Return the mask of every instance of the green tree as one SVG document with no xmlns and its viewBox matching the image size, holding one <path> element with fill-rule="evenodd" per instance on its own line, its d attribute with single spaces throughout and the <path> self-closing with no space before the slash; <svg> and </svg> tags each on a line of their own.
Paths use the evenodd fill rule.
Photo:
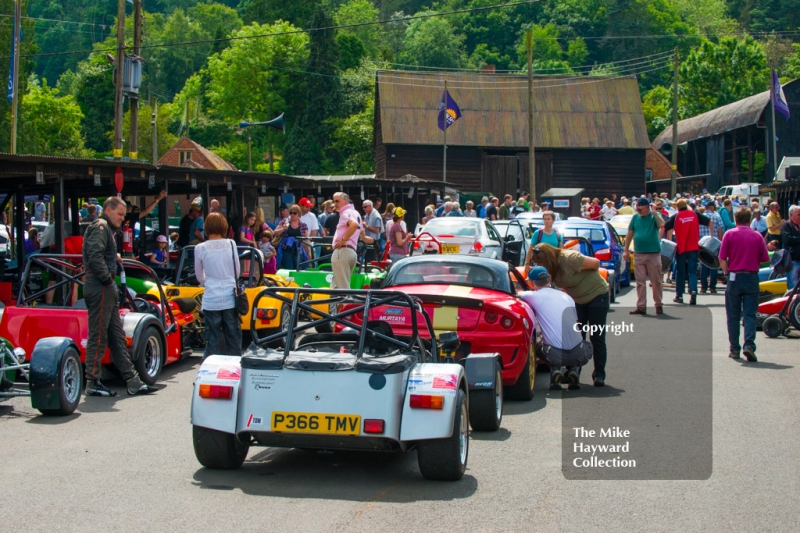
<svg viewBox="0 0 800 533">
<path fill-rule="evenodd" d="M 290 119 L 300 103 L 297 98 L 303 81 L 297 72 L 303 70 L 308 56 L 308 36 L 303 33 L 288 33 L 298 30 L 292 24 L 281 21 L 271 25 L 252 24 L 244 27 L 234 34 L 241 39 L 233 41 L 230 47 L 208 59 L 208 75 L 209 79 L 206 96 L 212 115 L 232 124 L 242 119 L 267 120 L 284 111 Z M 282 34 L 267 38 L 245 38 L 254 36 L 274 33 Z"/>
<path fill-rule="evenodd" d="M 337 26 L 374 22 L 379 21 L 379 11 L 370 0 L 350 0 L 341 5 L 334 13 L 333 20 Z M 358 37 L 365 49 L 366 54 L 372 59 L 378 59 L 382 44 L 381 26 L 374 24 L 339 30 L 339 36 L 350 35 Z"/>
<path fill-rule="evenodd" d="M 361 40 L 355 35 L 345 33 L 341 33 L 336 36 L 336 41 L 340 51 L 339 69 L 343 71 L 359 67 L 364 57 L 367 57 L 367 51 Z"/>
<path fill-rule="evenodd" d="M 714 35 L 721 36 L 730 35 L 737 30 L 737 22 L 727 15 L 727 6 L 725 0 L 672 0 L 673 5 L 681 18 L 700 34 L 709 36 Z"/>
<path fill-rule="evenodd" d="M 466 65 L 466 56 L 464 46 L 464 36 L 456 33 L 451 23 L 445 17 L 433 17 L 421 19 L 412 19 L 406 32 L 404 46 L 399 58 L 400 63 L 414 65 L 445 68 L 460 68 Z"/>
<path fill-rule="evenodd" d="M 743 39 L 729 37 L 721 39 L 718 44 L 706 41 L 692 51 L 679 67 L 680 107 L 685 110 L 686 117 L 694 116 L 768 89 L 769 85 L 769 72 L 763 52 L 759 44 L 749 36 Z"/>
<path fill-rule="evenodd" d="M 112 142 L 106 133 L 113 127 L 114 113 L 114 100 L 113 67 L 104 54 L 94 53 L 86 60 L 80 62 L 74 75 L 70 72 L 67 76 L 69 83 L 65 83 L 78 104 L 84 116 L 81 125 L 82 136 L 86 141 L 86 147 L 97 153 L 109 152 L 112 148 Z"/>
<path fill-rule="evenodd" d="M 311 160 L 304 155 L 300 156 L 302 151 L 312 154 L 324 153 L 330 133 L 330 127 L 326 124 L 326 120 L 340 116 L 342 97 L 338 66 L 340 57 L 337 43 L 335 39 L 334 30 L 328 29 L 311 32 L 306 79 L 307 103 L 299 121 L 300 128 L 291 131 L 288 137 L 284 159 L 284 169 L 295 174 L 315 174 L 321 172 L 325 165 L 321 159 Z M 317 7 L 311 22 L 311 28 L 328 28 L 333 25 L 333 21 L 325 8 Z"/>
<path fill-rule="evenodd" d="M 332 135 L 331 150 L 337 153 L 337 158 L 342 161 L 341 171 L 345 173 L 360 174 L 374 174 L 373 130 L 374 110 L 374 102 L 372 98 L 362 112 L 351 115 L 344 119 L 336 119 L 334 131 Z"/>
<path fill-rule="evenodd" d="M 148 105 L 140 105 L 139 112 L 138 158 L 154 162 L 152 144 L 153 138 L 152 134 L 153 130 L 151 123 L 152 107 Z M 162 156 L 177 142 L 178 137 L 171 133 L 169 130 L 171 119 L 171 104 L 161 104 L 158 106 L 157 131 L 158 156 Z M 130 113 L 129 111 L 124 114 L 123 123 L 123 130 L 126 140 L 130 131 Z M 112 139 L 114 133 L 110 131 Z"/>
<path fill-rule="evenodd" d="M 319 4 L 319 0 L 298 0 L 294 1 L 276 0 L 242 0 L 239 6 L 239 11 L 243 13 L 246 23 L 255 22 L 261 24 L 272 24 L 282 20 L 298 27 L 307 28 L 315 7 Z"/>
<path fill-rule="evenodd" d="M 673 91 L 662 86 L 656 86 L 643 96 L 642 108 L 651 141 L 667 127 L 672 125 Z"/>
<path fill-rule="evenodd" d="M 589 55 L 589 52 L 585 42 L 582 38 L 578 38 L 569 42 L 567 53 L 567 61 L 571 67 L 585 66 Z"/>
<path fill-rule="evenodd" d="M 747 23 L 746 25 L 751 32 L 796 31 L 800 24 L 800 0 L 759 0 L 748 3 L 749 10 Z"/>
<path fill-rule="evenodd" d="M 81 122 L 83 114 L 71 95 L 59 96 L 57 89 L 49 89 L 45 80 L 40 84 L 35 79 L 29 86 L 28 92 L 22 97 L 21 110 L 20 153 L 27 153 L 57 156 L 84 157 L 90 154 L 85 148 L 81 132 Z"/>
<path fill-rule="evenodd" d="M 532 44 L 531 43 L 533 61 L 542 64 L 550 64 L 553 62 L 559 62 L 563 58 L 564 52 L 559 42 L 560 32 L 553 24 L 549 24 L 542 26 L 534 24 L 531 28 Z M 527 61 L 527 41 L 526 32 L 522 32 L 517 48 L 520 65 L 526 65 Z"/>
</svg>

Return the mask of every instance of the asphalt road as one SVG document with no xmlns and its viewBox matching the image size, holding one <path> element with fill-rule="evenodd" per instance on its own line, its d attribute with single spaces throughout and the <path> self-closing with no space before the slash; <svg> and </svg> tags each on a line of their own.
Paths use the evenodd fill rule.
<svg viewBox="0 0 800 533">
<path fill-rule="evenodd" d="M 472 435 L 468 471 L 460 482 L 428 482 L 417 470 L 416 454 L 321 453 L 295 450 L 253 448 L 243 468 L 230 472 L 205 470 L 196 461 L 192 447 L 189 413 L 192 384 L 200 360 L 197 356 L 164 369 L 163 390 L 149 397 L 84 398 L 75 415 L 60 419 L 39 416 L 24 398 L 0 402 L 0 447 L 3 463 L 0 490 L 0 531 L 97 531 L 115 527 L 127 531 L 562 531 L 797 531 L 800 520 L 800 431 L 797 386 L 800 381 L 800 339 L 757 339 L 760 363 L 748 364 L 728 359 L 722 294 L 701 296 L 701 303 L 711 308 L 713 353 L 709 382 L 690 385 L 713 389 L 713 467 L 707 480 L 615 481 L 567 480 L 562 473 L 562 407 L 568 394 L 580 394 L 601 404 L 619 398 L 647 399 L 647 380 L 676 380 L 676 395 L 683 380 L 693 377 L 693 365 L 679 364 L 688 378 L 638 372 L 633 381 L 610 353 L 606 390 L 590 387 L 589 372 L 584 373 L 582 391 L 548 392 L 546 375 L 538 375 L 536 399 L 529 403 L 507 403 L 501 431 Z M 651 350 L 668 355 L 682 352 L 683 310 L 669 303 L 666 317 L 637 317 L 638 332 L 673 332 L 674 345 L 654 345 Z M 628 289 L 613 307 L 616 322 L 628 317 L 625 306 L 634 303 L 634 292 Z M 673 431 L 672 444 L 695 436 Z M 111 383 L 124 395 L 122 382 Z"/>
</svg>

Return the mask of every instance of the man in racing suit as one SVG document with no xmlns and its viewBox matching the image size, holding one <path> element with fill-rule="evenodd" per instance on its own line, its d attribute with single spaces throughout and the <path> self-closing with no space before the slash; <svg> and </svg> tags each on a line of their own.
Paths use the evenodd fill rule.
<svg viewBox="0 0 800 533">
<path fill-rule="evenodd" d="M 107 346 L 110 348 L 111 360 L 127 383 L 127 391 L 129 395 L 152 392 L 154 390 L 142 382 L 136 373 L 126 346 L 126 341 L 119 313 L 119 296 L 117 287 L 114 283 L 118 265 L 117 245 L 114 234 L 124 220 L 126 213 L 126 203 L 117 197 L 110 197 L 104 202 L 102 215 L 89 225 L 85 233 L 82 251 L 83 261 L 86 271 L 84 287 L 84 296 L 88 313 L 88 336 L 86 349 L 85 370 L 87 382 L 86 394 L 90 396 L 115 396 L 116 392 L 111 390 L 100 381 L 101 369 L 101 362 Z"/>
</svg>

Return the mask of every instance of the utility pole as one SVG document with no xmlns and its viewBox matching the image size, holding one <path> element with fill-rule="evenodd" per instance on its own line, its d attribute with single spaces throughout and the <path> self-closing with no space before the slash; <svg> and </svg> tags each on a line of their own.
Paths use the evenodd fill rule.
<svg viewBox="0 0 800 533">
<path fill-rule="evenodd" d="M 12 101 L 11 116 L 12 122 L 10 150 L 12 154 L 17 154 L 17 138 L 18 116 L 19 90 L 19 69 L 20 47 L 21 7 L 21 0 L 15 0 L 13 48 L 12 52 L 13 58 Z"/>
<path fill-rule="evenodd" d="M 151 127 L 152 125 L 152 163 L 155 164 L 158 160 L 158 131 L 157 127 L 158 111 L 158 103 L 157 99 L 153 96 L 152 101 Z"/>
<path fill-rule="evenodd" d="M 536 159 L 535 154 L 534 131 L 533 91 L 532 51 L 532 33 L 530 29 L 526 32 L 527 59 L 528 81 L 528 114 L 529 158 L 528 167 L 529 165 L 529 189 L 530 197 L 533 201 L 538 203 L 536 184 Z"/>
<path fill-rule="evenodd" d="M 674 51 L 674 70 L 673 93 L 672 133 L 671 176 L 671 198 L 675 198 L 677 191 L 677 175 L 678 153 L 678 74 L 679 60 L 677 46 Z"/>
<path fill-rule="evenodd" d="M 118 0 L 117 33 L 117 51 L 115 64 L 116 68 L 115 79 L 115 122 L 113 156 L 116 160 L 122 158 L 123 152 L 122 148 L 123 138 L 123 93 L 125 49 L 125 16 L 126 0 Z"/>
<path fill-rule="evenodd" d="M 131 113 L 130 122 L 131 130 L 130 134 L 129 155 L 130 159 L 138 159 L 138 134 L 139 130 L 138 126 L 139 94 L 133 94 L 130 96 L 131 104 Z M 136 58 L 140 57 L 142 41 L 142 16 L 141 14 L 142 0 L 134 0 L 134 48 L 133 53 Z M 131 69 L 133 72 L 133 64 Z"/>
</svg>

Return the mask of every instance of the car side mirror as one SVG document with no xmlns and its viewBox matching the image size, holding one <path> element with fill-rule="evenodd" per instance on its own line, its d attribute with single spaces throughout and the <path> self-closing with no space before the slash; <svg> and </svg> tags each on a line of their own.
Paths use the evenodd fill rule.
<svg viewBox="0 0 800 533">
<path fill-rule="evenodd" d="M 377 290 L 381 288 L 381 285 L 383 280 L 381 279 L 372 279 L 370 282 L 370 289 Z"/>
<path fill-rule="evenodd" d="M 452 331 L 448 331 L 440 334 L 439 339 L 439 345 L 441 350 L 447 352 L 452 352 L 456 350 L 460 344 L 460 339 L 457 332 Z"/>
<path fill-rule="evenodd" d="M 513 242 L 515 239 L 513 235 L 508 235 L 505 237 L 505 241 L 508 242 Z"/>
</svg>

